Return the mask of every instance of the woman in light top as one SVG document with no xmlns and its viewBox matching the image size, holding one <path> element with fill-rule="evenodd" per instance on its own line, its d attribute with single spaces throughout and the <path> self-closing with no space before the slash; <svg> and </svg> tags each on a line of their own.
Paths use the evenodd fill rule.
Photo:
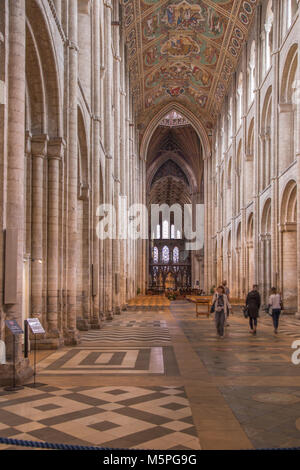
<svg viewBox="0 0 300 470">
<path fill-rule="evenodd" d="M 224 338 L 224 329 L 226 318 L 226 312 L 231 310 L 231 306 L 225 293 L 224 286 L 219 286 L 216 292 L 213 297 L 212 304 L 212 310 L 215 314 L 215 318 L 217 333 L 220 338 Z"/>
<path fill-rule="evenodd" d="M 281 295 L 278 293 L 276 288 L 272 288 L 271 290 L 271 294 L 269 300 L 269 309 L 271 309 L 272 317 L 273 318 L 274 332 L 276 334 L 278 334 L 279 322 L 280 317 L 282 309 L 283 309 Z"/>
</svg>

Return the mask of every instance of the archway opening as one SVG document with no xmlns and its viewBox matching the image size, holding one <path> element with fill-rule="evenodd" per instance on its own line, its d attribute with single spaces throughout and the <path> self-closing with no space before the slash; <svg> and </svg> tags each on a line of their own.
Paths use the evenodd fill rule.
<svg viewBox="0 0 300 470">
<path fill-rule="evenodd" d="M 297 185 L 295 181 L 291 180 L 286 187 L 283 194 L 281 210 L 281 289 L 286 311 L 292 313 L 297 312 L 297 230 Z"/>
<path fill-rule="evenodd" d="M 148 287 L 152 292 L 180 291 L 189 292 L 193 288 L 201 289 L 204 285 L 203 247 L 197 250 L 191 250 L 187 245 L 189 239 L 186 235 L 184 211 L 187 204 L 195 216 L 196 204 L 204 204 L 203 183 L 203 148 L 198 135 L 188 119 L 174 108 L 161 118 L 149 141 L 147 155 L 147 202 L 149 218 L 149 254 Z M 154 225 L 153 213 L 156 209 L 158 216 Z"/>
</svg>

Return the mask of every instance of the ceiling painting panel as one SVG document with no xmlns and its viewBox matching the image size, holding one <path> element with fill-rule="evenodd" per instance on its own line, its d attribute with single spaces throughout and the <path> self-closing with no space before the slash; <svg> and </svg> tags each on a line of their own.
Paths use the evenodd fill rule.
<svg viewBox="0 0 300 470">
<path fill-rule="evenodd" d="M 127 45 L 131 88 L 133 93 L 135 110 L 141 130 L 161 107 L 171 100 L 177 101 L 186 106 L 204 121 L 207 127 L 211 127 L 218 114 L 240 55 L 243 43 L 247 36 L 258 0 L 123 0 L 123 11 Z"/>
</svg>

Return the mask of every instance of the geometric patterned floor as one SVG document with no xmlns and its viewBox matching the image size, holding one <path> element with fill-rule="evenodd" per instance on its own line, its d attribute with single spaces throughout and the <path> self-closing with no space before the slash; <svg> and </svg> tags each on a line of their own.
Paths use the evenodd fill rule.
<svg viewBox="0 0 300 470">
<path fill-rule="evenodd" d="M 257 337 L 250 334 L 248 323 L 238 309 L 230 319 L 224 340 L 217 339 L 214 318 L 196 317 L 194 305 L 183 301 L 175 301 L 165 310 L 130 310 L 105 323 L 102 329 L 81 333 L 81 343 L 74 347 L 65 347 L 56 351 L 38 351 L 38 381 L 46 385 L 35 389 L 28 387 L 14 394 L 8 394 L 0 388 L 0 436 L 59 443 L 92 445 L 123 448 L 166 449 L 203 449 L 207 450 L 300 447 L 300 366 L 292 363 L 292 345 L 295 339 L 300 339 L 300 321 L 292 317 L 282 317 L 278 336 L 274 334 L 271 317 L 263 314 L 259 320 Z"/>
<path fill-rule="evenodd" d="M 102 329 L 98 330 L 91 330 L 80 335 L 81 341 L 83 343 L 89 343 L 100 342 L 101 344 L 113 342 L 119 342 L 132 343 L 134 344 L 139 343 L 162 344 L 170 344 L 170 335 L 165 321 L 139 321 L 133 320 L 128 322 L 124 321 L 118 321 L 111 323 L 106 323 Z"/>
<path fill-rule="evenodd" d="M 193 424 L 190 406 L 184 391 L 183 387 L 158 386 L 145 388 L 139 387 L 79 387 L 61 388 L 49 386 L 36 389 L 26 388 L 17 395 L 0 395 L 0 436 L 28 440 L 55 442 L 62 442 L 66 444 L 89 445 L 124 448 L 163 449 L 176 449 L 180 445 L 180 449 L 200 449 L 197 432 Z"/>
<path fill-rule="evenodd" d="M 37 368 L 37 372 L 42 375 L 69 375 L 120 374 L 133 375 L 150 374 L 179 375 L 176 359 L 172 347 L 161 346 L 153 347 L 112 347 L 81 346 L 70 349 L 65 348 L 57 351 L 50 355 L 39 363 Z"/>
</svg>

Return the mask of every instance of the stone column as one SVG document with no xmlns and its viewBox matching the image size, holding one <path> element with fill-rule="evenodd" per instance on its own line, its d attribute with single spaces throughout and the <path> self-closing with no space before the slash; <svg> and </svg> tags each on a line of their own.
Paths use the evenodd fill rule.
<svg viewBox="0 0 300 470">
<path fill-rule="evenodd" d="M 130 130 L 129 123 L 130 125 L 129 110 L 129 89 L 128 78 L 125 82 L 125 90 L 126 94 L 125 103 L 125 140 L 125 160 L 124 164 L 125 168 L 124 179 L 124 190 L 127 197 L 127 204 L 129 208 L 130 202 L 129 179 L 131 157 L 130 150 Z M 130 297 L 129 293 L 130 283 L 130 270 L 131 248 L 130 241 L 127 236 L 126 243 L 126 247 L 125 270 L 126 275 L 125 284 L 125 288 L 126 308 Z"/>
<path fill-rule="evenodd" d="M 65 142 L 62 138 L 52 138 L 48 144 L 48 150 L 47 154 L 48 158 L 48 230 L 47 283 L 47 319 L 48 327 L 47 342 L 51 343 L 51 347 L 56 347 L 60 346 L 62 342 L 58 325 L 59 303 L 59 267 L 60 263 L 59 256 L 59 227 L 60 205 L 59 197 L 60 193 L 60 173 L 64 156 Z"/>
<path fill-rule="evenodd" d="M 143 263 L 142 272 L 142 294 L 146 294 L 147 284 L 147 274 L 148 266 L 147 255 L 149 251 L 148 247 L 149 245 L 149 241 L 144 239 L 142 241 L 142 265 Z M 141 179 L 140 183 L 141 187 L 141 202 L 146 208 L 146 164 L 145 160 L 140 160 L 141 166 Z M 144 222 L 148 228 L 147 233 L 148 237 L 149 230 L 148 223 L 148 219 L 144 220 Z"/>
<path fill-rule="evenodd" d="M 273 2 L 274 21 L 273 30 L 273 52 L 271 57 L 272 73 L 273 80 L 272 87 L 272 107 L 271 122 L 267 130 L 267 139 L 268 143 L 267 148 L 268 153 L 267 156 L 269 162 L 269 166 L 270 177 L 269 182 L 271 185 L 271 197 L 272 201 L 271 208 L 271 257 L 272 261 L 271 282 L 275 287 L 278 287 L 279 277 L 279 234 L 278 225 L 280 221 L 278 217 L 280 212 L 279 201 L 279 182 L 278 178 L 279 170 L 279 161 L 281 158 L 279 151 L 279 141 L 278 143 L 279 127 L 278 100 L 280 93 L 280 83 L 278 78 L 280 75 L 280 57 L 279 52 L 280 42 L 280 15 L 281 13 L 280 2 Z M 292 133 L 293 130 L 288 131 Z"/>
<path fill-rule="evenodd" d="M 44 163 L 47 152 L 48 135 L 42 135 L 40 136 L 33 136 L 31 141 L 32 161 L 32 243 L 31 256 L 32 260 L 31 271 L 31 307 L 32 316 L 39 318 L 47 329 L 47 320 L 44 316 L 43 305 L 43 265 L 45 258 L 43 251 L 43 233 L 44 183 Z"/>
<path fill-rule="evenodd" d="M 105 127 L 104 131 L 105 137 L 106 162 L 105 163 L 105 203 L 111 205 L 113 202 L 113 130 L 112 103 L 113 70 L 112 55 L 111 26 L 112 16 L 112 5 L 110 0 L 104 0 L 104 8 L 105 40 L 106 44 L 105 48 L 106 52 L 106 66 L 107 68 L 105 78 Z M 109 237 L 104 240 L 104 254 L 105 258 L 104 275 L 104 281 L 105 313 L 106 319 L 112 320 L 113 316 L 112 293 L 113 289 L 112 254 L 112 241 Z"/>
<path fill-rule="evenodd" d="M 300 185 L 300 62 L 298 59 L 298 65 L 296 75 L 296 82 L 295 80 L 296 88 L 295 87 L 294 92 L 296 99 L 296 110 L 295 125 L 297 130 L 296 135 L 295 150 L 295 156 L 297 163 L 297 184 L 298 188 L 297 195 L 297 248 L 297 289 L 298 307 L 296 316 L 299 320 L 300 316 L 300 252 L 299 248 L 300 244 L 300 193 L 299 189 Z M 300 1 L 298 1 L 298 12 L 300 9 Z"/>
<path fill-rule="evenodd" d="M 17 235 L 17 259 L 16 263 L 17 277 L 15 302 L 4 306 L 6 320 L 15 320 L 22 326 L 23 267 L 24 245 L 24 187 L 26 183 L 24 150 L 25 130 L 25 0 L 16 0 L 7 4 L 9 10 L 8 14 L 9 28 L 9 44 L 8 79 L 7 122 L 7 175 L 6 198 L 6 230 L 14 230 Z M 16 376 L 17 382 L 22 382 L 32 374 L 28 359 L 23 359 L 22 352 L 21 336 L 16 336 Z M 6 330 L 5 338 L 8 364 L 0 366 L 0 384 L 10 384 L 13 371 L 11 362 L 13 350 L 12 335 Z"/>
<path fill-rule="evenodd" d="M 246 293 L 246 267 L 247 245 L 247 229 L 248 231 L 246 216 L 246 210 L 243 208 L 241 211 L 241 240 L 242 246 L 241 255 L 241 277 L 242 295 L 244 296 Z"/>
<path fill-rule="evenodd" d="M 115 314 L 121 314 L 120 297 L 120 251 L 119 228 L 119 208 L 120 186 L 120 97 L 120 73 L 121 61 L 120 52 L 119 29 L 118 23 L 120 14 L 118 4 L 113 14 L 114 27 L 112 31 L 114 55 L 113 58 L 113 84 L 114 106 L 114 168 L 113 172 L 114 180 L 114 206 L 117 214 L 116 227 L 116 237 L 113 241 L 113 304 L 113 310 Z"/>
<path fill-rule="evenodd" d="M 266 292 L 267 300 L 269 295 L 271 287 L 272 273 L 272 268 L 273 270 L 272 263 L 272 241 L 271 234 L 267 234 L 266 237 L 266 287 Z"/>
<path fill-rule="evenodd" d="M 124 63 L 122 63 L 121 74 L 121 81 L 120 88 L 121 97 L 120 106 L 120 193 L 123 199 L 123 204 L 125 203 L 127 195 L 126 194 L 126 156 L 127 158 L 126 149 L 126 126 L 125 101 L 126 97 L 125 86 L 125 80 L 124 73 L 125 75 Z M 120 240 L 120 298 L 121 310 L 126 309 L 126 273 L 127 243 L 127 235 L 125 232 L 124 237 L 125 238 Z M 124 47 L 122 50 L 124 56 Z"/>
<path fill-rule="evenodd" d="M 212 265 L 212 253 L 210 250 L 211 233 L 210 226 L 210 220 L 211 202 L 209 197 L 210 185 L 210 176 L 209 167 L 210 161 L 207 155 L 204 160 L 204 195 L 205 213 L 205 217 L 204 232 L 205 230 L 204 239 L 204 291 L 208 293 L 211 287 L 209 284 L 210 279 L 209 278 L 209 266 Z M 201 279 L 201 284 L 203 281 Z"/>
<path fill-rule="evenodd" d="M 69 17 L 68 29 L 69 33 L 68 45 L 69 51 L 69 98 L 68 132 L 67 189 L 67 274 L 66 284 L 67 288 L 67 323 L 65 331 L 65 345 L 74 345 L 78 343 L 78 333 L 76 327 L 76 300 L 77 268 L 77 248 L 78 244 L 77 221 L 78 178 L 78 118 L 77 113 L 78 65 L 78 48 L 77 44 L 78 34 L 78 19 L 77 2 L 69 1 L 68 11 Z"/>
<path fill-rule="evenodd" d="M 93 132 L 93 158 L 92 203 L 92 255 L 92 268 L 93 274 L 92 285 L 93 307 L 93 312 L 91 322 L 93 330 L 101 327 L 100 300 L 100 262 L 104 261 L 100 257 L 100 241 L 98 238 L 96 230 L 98 219 L 96 215 L 100 202 L 100 132 L 101 118 L 100 93 L 102 81 L 100 79 L 101 74 L 100 53 L 100 4 L 99 0 L 93 1 Z"/>
</svg>

